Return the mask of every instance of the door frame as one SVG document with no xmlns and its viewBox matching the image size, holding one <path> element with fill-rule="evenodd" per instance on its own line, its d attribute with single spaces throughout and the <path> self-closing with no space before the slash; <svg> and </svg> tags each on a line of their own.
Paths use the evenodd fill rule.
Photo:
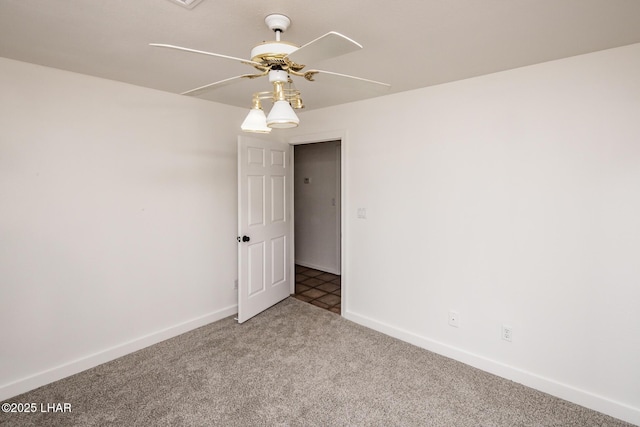
<svg viewBox="0 0 640 427">
<path fill-rule="evenodd" d="M 341 292 L 341 315 L 344 316 L 347 311 L 346 305 L 348 292 L 347 280 L 348 274 L 347 256 L 345 248 L 348 234 L 348 228 L 346 219 L 347 205 L 346 179 L 347 175 L 347 134 L 346 130 L 342 129 L 309 134 L 299 135 L 287 139 L 286 142 L 293 146 L 298 145 L 336 141 L 340 141 L 340 210 L 339 214 L 340 218 L 340 225 L 338 229 L 339 238 L 340 254 Z M 292 220 L 290 224 L 292 240 L 292 251 L 290 255 L 290 270 L 294 279 L 291 284 L 291 293 L 295 294 L 295 220 L 294 187 L 292 184 L 289 189 L 289 199 L 292 205 Z M 296 160 L 292 158 L 292 166 Z M 293 172 L 295 177 L 295 169 Z"/>
</svg>

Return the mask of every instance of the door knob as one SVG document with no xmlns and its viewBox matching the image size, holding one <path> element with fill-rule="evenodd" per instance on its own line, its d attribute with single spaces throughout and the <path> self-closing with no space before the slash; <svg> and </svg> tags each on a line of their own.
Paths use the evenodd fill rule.
<svg viewBox="0 0 640 427">
<path fill-rule="evenodd" d="M 250 237 L 245 235 L 241 237 L 238 237 L 238 242 L 248 242 L 250 241 Z"/>
</svg>

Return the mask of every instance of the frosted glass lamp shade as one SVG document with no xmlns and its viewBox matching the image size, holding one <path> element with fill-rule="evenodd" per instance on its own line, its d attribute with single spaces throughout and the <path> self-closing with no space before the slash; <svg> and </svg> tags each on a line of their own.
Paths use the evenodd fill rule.
<svg viewBox="0 0 640 427">
<path fill-rule="evenodd" d="M 299 119 L 288 101 L 276 101 L 273 106 L 266 120 L 266 125 L 270 128 L 290 128 L 298 126 L 299 122 Z"/>
<path fill-rule="evenodd" d="M 242 131 L 248 132 L 261 133 L 267 133 L 271 132 L 271 128 L 267 126 L 266 116 L 263 110 L 258 108 L 252 108 L 247 116 L 241 126 Z"/>
</svg>

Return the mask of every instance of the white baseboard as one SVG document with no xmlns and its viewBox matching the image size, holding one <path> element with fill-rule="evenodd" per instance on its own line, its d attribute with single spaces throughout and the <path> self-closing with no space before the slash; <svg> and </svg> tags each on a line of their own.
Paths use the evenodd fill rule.
<svg viewBox="0 0 640 427">
<path fill-rule="evenodd" d="M 336 270 L 335 268 L 332 268 L 324 266 L 317 265 L 310 263 L 296 260 L 295 263 L 297 265 L 322 271 L 338 275 L 342 274 L 341 273 L 341 272 Z"/>
<path fill-rule="evenodd" d="M 99 365 L 184 333 L 235 314 L 237 313 L 237 305 L 233 305 L 158 331 L 140 337 L 106 349 L 82 358 L 77 359 L 64 364 L 0 386 L 0 401 L 6 400 L 10 398 L 50 383 Z"/>
<path fill-rule="evenodd" d="M 640 426 L 640 409 L 579 388 L 508 365 L 467 351 L 390 325 L 350 311 L 345 311 L 343 315 L 346 319 L 393 337 L 493 374 L 513 381 L 571 402 Z"/>
</svg>

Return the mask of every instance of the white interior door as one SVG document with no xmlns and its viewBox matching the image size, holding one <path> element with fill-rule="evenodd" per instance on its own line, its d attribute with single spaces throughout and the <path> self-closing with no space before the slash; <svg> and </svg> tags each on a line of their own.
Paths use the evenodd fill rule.
<svg viewBox="0 0 640 427">
<path fill-rule="evenodd" d="M 243 322 L 289 296 L 291 291 L 292 217 L 291 213 L 292 205 L 289 199 L 289 190 L 292 180 L 292 165 L 290 161 L 291 147 L 287 144 L 244 136 L 238 136 L 238 202 L 239 206 L 238 231 L 238 323 Z"/>
</svg>

